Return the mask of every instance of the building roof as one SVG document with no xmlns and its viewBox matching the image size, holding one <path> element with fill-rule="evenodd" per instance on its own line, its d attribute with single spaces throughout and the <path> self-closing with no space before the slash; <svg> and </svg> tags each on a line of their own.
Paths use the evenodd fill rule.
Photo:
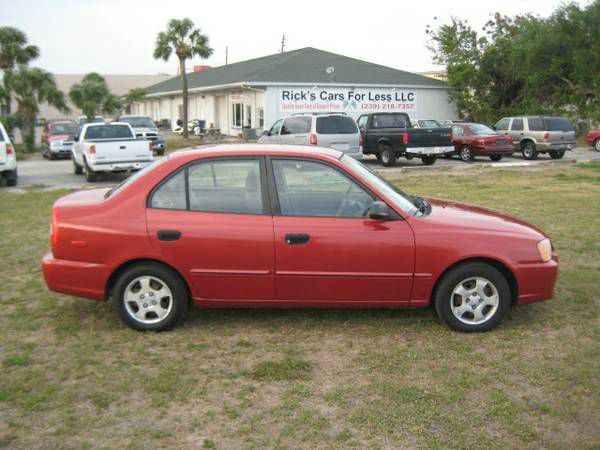
<svg viewBox="0 0 600 450">
<path fill-rule="evenodd" d="M 379 85 L 402 85 L 432 87 L 447 87 L 445 82 L 416 74 L 328 52 L 310 47 L 300 49 L 212 68 L 199 72 L 187 73 L 188 89 L 244 83 L 260 84 L 279 83 L 293 84 L 297 83 Z M 148 94 L 155 94 L 176 92 L 181 90 L 181 78 L 177 76 L 145 88 Z M 331 75 L 325 70 L 333 66 L 334 71 Z"/>
</svg>

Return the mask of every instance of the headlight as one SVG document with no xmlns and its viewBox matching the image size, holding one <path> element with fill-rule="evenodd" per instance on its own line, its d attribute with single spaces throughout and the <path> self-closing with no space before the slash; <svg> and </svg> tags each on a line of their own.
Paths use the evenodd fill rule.
<svg viewBox="0 0 600 450">
<path fill-rule="evenodd" d="M 547 262 L 551 260 L 552 256 L 552 247 L 551 242 L 549 238 L 547 238 L 537 243 L 537 248 L 541 258 L 543 262 Z"/>
<path fill-rule="evenodd" d="M 62 145 L 62 141 L 52 141 L 50 144 L 50 148 L 60 148 Z"/>
</svg>

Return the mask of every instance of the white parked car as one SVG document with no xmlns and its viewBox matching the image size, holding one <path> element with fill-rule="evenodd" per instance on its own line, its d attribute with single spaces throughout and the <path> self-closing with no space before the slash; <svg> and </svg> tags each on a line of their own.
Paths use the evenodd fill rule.
<svg viewBox="0 0 600 450">
<path fill-rule="evenodd" d="M 327 114 L 298 114 L 276 121 L 270 129 L 264 131 L 262 136 L 258 139 L 258 143 L 271 144 L 284 144 L 317 145 L 321 147 L 328 147 L 342 152 L 357 159 L 363 159 L 362 136 L 354 120 L 350 117 L 342 113 L 329 113 Z"/>
<path fill-rule="evenodd" d="M 142 169 L 153 161 L 152 144 L 148 141 L 136 139 L 135 134 L 130 124 L 118 122 L 110 123 L 95 123 L 85 124 L 75 138 L 72 153 L 72 158 L 75 175 L 85 173 L 87 181 L 95 181 L 99 173 L 106 172 L 121 172 L 129 170 L 134 171 Z"/>
<path fill-rule="evenodd" d="M 17 182 L 17 163 L 15 149 L 8 134 L 2 124 L 0 122 L 0 175 L 6 180 L 7 186 L 16 186 Z"/>
</svg>

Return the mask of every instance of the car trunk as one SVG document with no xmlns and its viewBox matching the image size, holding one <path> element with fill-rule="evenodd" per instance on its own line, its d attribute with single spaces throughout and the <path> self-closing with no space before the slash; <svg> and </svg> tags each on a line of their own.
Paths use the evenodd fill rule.
<svg viewBox="0 0 600 450">
<path fill-rule="evenodd" d="M 446 146 L 452 145 L 451 142 L 451 128 L 412 128 L 407 130 L 409 135 L 408 147 L 423 147 Z"/>
<path fill-rule="evenodd" d="M 129 140 L 107 141 L 90 141 L 96 148 L 96 160 L 99 164 L 105 161 L 112 163 L 115 163 L 137 161 L 145 161 L 149 159 L 151 155 L 148 142 L 133 139 Z"/>
</svg>

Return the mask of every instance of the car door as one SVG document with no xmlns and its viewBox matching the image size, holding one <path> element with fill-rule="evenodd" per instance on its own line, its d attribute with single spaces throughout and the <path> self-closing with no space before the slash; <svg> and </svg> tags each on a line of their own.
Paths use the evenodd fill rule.
<svg viewBox="0 0 600 450">
<path fill-rule="evenodd" d="M 269 162 L 271 187 L 277 194 L 273 196 L 275 214 L 273 218 L 275 246 L 276 291 L 278 300 L 290 303 L 318 305 L 379 306 L 408 303 L 412 286 L 414 262 L 414 243 L 412 230 L 402 219 L 385 221 L 368 219 L 364 214 L 377 197 L 341 169 L 328 163 L 315 160 L 284 158 L 271 158 Z"/>
<path fill-rule="evenodd" d="M 462 126 L 458 125 L 453 125 L 452 128 L 452 142 L 454 146 L 456 151 L 460 151 L 460 150 L 463 144 L 464 146 L 464 130 Z"/>
<path fill-rule="evenodd" d="M 280 133 L 280 144 L 292 144 L 309 145 L 309 136 L 312 120 L 312 116 L 297 116 L 295 117 L 287 117 L 283 122 Z"/>
<path fill-rule="evenodd" d="M 152 244 L 165 260 L 187 276 L 191 281 L 192 294 L 197 301 L 236 301 L 273 300 L 275 295 L 274 274 L 273 224 L 265 186 L 264 157 L 241 158 L 233 158 L 200 160 L 183 168 L 162 182 L 150 196 L 146 215 L 148 235 Z"/>
<path fill-rule="evenodd" d="M 514 143 L 520 143 L 524 136 L 524 127 L 523 118 L 513 118 L 510 125 L 510 129 L 508 133 L 512 138 Z M 515 147 L 520 148 L 520 144 Z"/>
</svg>

